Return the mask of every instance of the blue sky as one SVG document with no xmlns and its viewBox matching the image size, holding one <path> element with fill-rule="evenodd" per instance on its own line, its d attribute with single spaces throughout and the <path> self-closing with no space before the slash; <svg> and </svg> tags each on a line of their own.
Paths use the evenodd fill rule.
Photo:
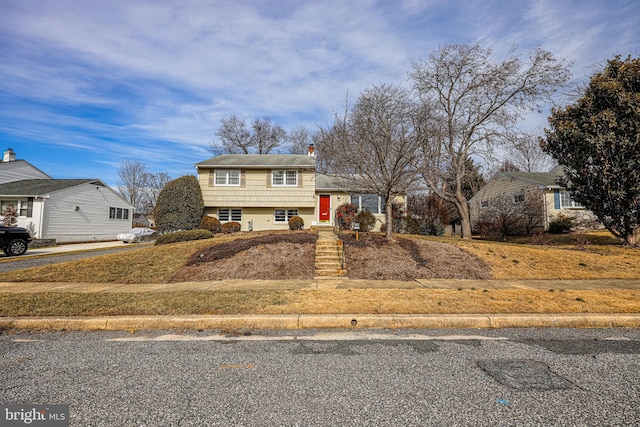
<svg viewBox="0 0 640 427">
<path fill-rule="evenodd" d="M 515 43 L 523 54 L 539 46 L 572 62 L 574 79 L 585 79 L 615 54 L 640 56 L 640 2 L 636 0 L 480 0 L 317 1 L 177 0 L 0 0 L 0 152 L 12 147 L 19 158 L 27 160 L 55 178 L 100 178 L 115 187 L 118 167 L 126 159 L 142 160 L 152 172 L 166 172 L 175 177 L 195 173 L 194 164 L 212 156 L 207 149 L 222 118 L 234 114 L 249 121 L 257 117 L 269 117 L 289 130 L 300 124 L 313 128 L 330 123 L 334 111 L 343 107 L 347 90 L 353 100 L 360 91 L 377 83 L 409 84 L 407 74 L 413 62 L 426 57 L 439 46 L 454 43 L 478 43 L 504 56 Z M 523 127 L 537 130 L 546 124 L 546 114 L 531 115 Z"/>
</svg>

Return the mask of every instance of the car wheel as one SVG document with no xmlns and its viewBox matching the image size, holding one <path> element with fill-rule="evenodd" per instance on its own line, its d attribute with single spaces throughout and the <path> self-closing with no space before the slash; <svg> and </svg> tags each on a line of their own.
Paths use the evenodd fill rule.
<svg viewBox="0 0 640 427">
<path fill-rule="evenodd" d="M 7 256 L 16 256 L 23 255 L 27 250 L 28 245 L 26 241 L 21 239 L 14 239 L 9 242 L 4 251 Z"/>
</svg>

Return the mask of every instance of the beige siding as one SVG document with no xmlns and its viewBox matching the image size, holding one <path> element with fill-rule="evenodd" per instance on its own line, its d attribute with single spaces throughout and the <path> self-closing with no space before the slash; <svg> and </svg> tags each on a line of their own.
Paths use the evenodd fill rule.
<svg viewBox="0 0 640 427">
<path fill-rule="evenodd" d="M 258 208 L 254 207 L 246 208 L 242 208 L 242 222 L 241 220 L 242 231 L 249 231 L 250 223 L 253 231 L 276 230 L 289 230 L 288 222 L 275 222 L 275 209 L 298 209 L 298 214 L 304 221 L 304 228 L 307 229 L 311 226 L 314 220 L 314 208 L 304 208 L 293 206 L 281 206 L 283 207 L 263 208 Z M 217 217 L 218 207 L 209 207 L 205 209 L 205 215 Z M 229 206 L 220 206 L 220 208 L 226 208 Z"/>
<path fill-rule="evenodd" d="M 231 208 L 260 207 L 308 207 L 313 208 L 315 204 L 315 172 L 308 170 L 298 172 L 298 186 L 273 187 L 269 181 L 270 171 L 264 170 L 243 170 L 243 178 L 240 186 L 215 186 L 210 178 L 214 171 L 205 169 L 199 171 L 199 181 L 202 189 L 205 206 L 210 207 L 227 207 Z"/>
<path fill-rule="evenodd" d="M 507 194 L 533 193 L 541 191 L 538 185 L 528 183 L 505 176 L 490 180 L 470 201 L 469 206 L 470 218 L 472 227 L 478 222 L 482 211 L 482 202 L 488 202 L 493 199 L 502 195 Z"/>
</svg>

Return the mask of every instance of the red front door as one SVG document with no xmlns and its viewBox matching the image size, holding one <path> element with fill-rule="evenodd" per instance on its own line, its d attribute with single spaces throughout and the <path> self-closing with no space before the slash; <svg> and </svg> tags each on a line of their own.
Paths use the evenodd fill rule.
<svg viewBox="0 0 640 427">
<path fill-rule="evenodd" d="M 319 221 L 331 221 L 330 209 L 331 211 L 331 202 L 330 195 L 320 195 L 319 208 Z"/>
</svg>

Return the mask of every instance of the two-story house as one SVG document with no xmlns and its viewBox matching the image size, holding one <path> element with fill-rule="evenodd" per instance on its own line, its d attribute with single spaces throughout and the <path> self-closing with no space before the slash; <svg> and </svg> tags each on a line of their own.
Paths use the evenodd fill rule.
<svg viewBox="0 0 640 427">
<path fill-rule="evenodd" d="M 333 225 L 335 209 L 343 203 L 354 203 L 361 209 L 365 209 L 373 213 L 380 220 L 378 225 L 384 221 L 384 201 L 378 196 L 367 194 L 361 194 L 343 184 L 339 179 L 316 172 L 316 160 L 311 146 L 308 155 L 274 154 L 228 154 L 217 156 L 196 164 L 199 182 L 201 187 L 205 206 L 205 215 L 214 216 L 222 222 L 239 222 L 243 231 L 250 231 L 288 229 L 288 220 L 293 216 L 300 216 L 304 221 L 305 227 L 314 226 Z"/>
</svg>

